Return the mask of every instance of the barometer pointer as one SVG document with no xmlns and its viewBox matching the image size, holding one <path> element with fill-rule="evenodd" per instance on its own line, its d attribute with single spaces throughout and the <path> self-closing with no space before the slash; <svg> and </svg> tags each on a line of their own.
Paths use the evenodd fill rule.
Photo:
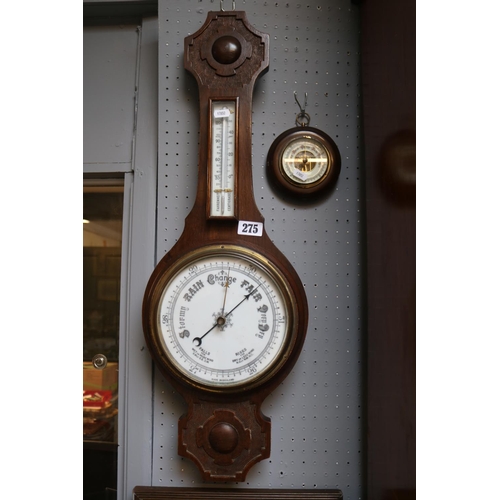
<svg viewBox="0 0 500 500">
<path fill-rule="evenodd" d="M 227 293 L 229 286 L 229 279 L 230 269 L 228 269 L 228 274 L 226 284 L 224 285 L 225 287 L 224 297 L 222 309 L 221 316 L 218 317 L 216 322 L 201 338 L 199 337 L 193 339 L 193 342 L 196 342 L 196 346 L 198 347 L 202 344 L 202 339 L 209 333 L 217 326 L 222 326 L 225 324 L 225 320 L 224 313 L 227 294 Z"/>
<path fill-rule="evenodd" d="M 229 277 L 230 275 L 230 268 L 228 268 L 228 273 L 226 282 L 225 286 L 225 290 L 223 304 L 222 309 L 221 316 L 224 317 L 225 305 L 227 296 L 227 292 L 230 285 Z"/>
<path fill-rule="evenodd" d="M 216 326 L 223 326 L 225 323 L 225 319 L 237 308 L 255 292 L 262 284 L 261 283 L 249 293 L 232 309 L 226 315 L 218 317 L 216 323 L 201 337 L 197 337 L 192 340 L 195 342 L 198 348 L 202 343 L 203 338 L 209 334 Z M 227 293 L 227 286 L 226 288 L 226 295 Z M 224 301 L 225 304 L 225 298 Z"/>
<path fill-rule="evenodd" d="M 197 337 L 193 339 L 193 342 L 195 342 L 197 347 L 199 347 L 202 343 L 203 338 L 211 332 L 214 328 L 220 324 L 224 324 L 223 323 L 219 323 L 220 320 L 224 320 L 224 318 L 219 317 L 214 325 L 201 337 Z"/>
<path fill-rule="evenodd" d="M 224 318 L 226 318 L 237 308 L 255 292 L 262 284 L 263 283 L 261 283 L 249 293 L 246 295 L 244 297 L 233 309 L 224 316 Z"/>
</svg>

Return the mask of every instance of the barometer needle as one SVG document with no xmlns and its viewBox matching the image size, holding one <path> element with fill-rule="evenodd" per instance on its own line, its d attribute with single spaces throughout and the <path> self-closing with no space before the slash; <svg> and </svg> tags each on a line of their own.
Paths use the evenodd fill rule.
<svg viewBox="0 0 500 500">
<path fill-rule="evenodd" d="M 218 318 L 217 322 L 201 337 L 197 337 L 193 339 L 193 342 L 195 342 L 197 346 L 200 346 L 202 343 L 203 338 L 207 335 L 219 324 L 218 322 L 220 318 Z"/>
<path fill-rule="evenodd" d="M 261 283 L 250 292 L 244 296 L 244 298 L 232 309 L 228 313 L 223 316 L 222 315 L 218 317 L 216 322 L 205 334 L 200 337 L 193 338 L 193 342 L 195 342 L 198 348 L 202 343 L 203 338 L 205 337 L 213 330 L 218 326 L 223 326 L 225 323 L 225 319 L 236 309 L 256 291 L 263 283 Z M 224 302 L 223 309 L 225 305 L 225 297 Z M 226 290 L 225 294 L 227 294 L 227 286 Z"/>
<path fill-rule="evenodd" d="M 225 290 L 221 315 L 217 319 L 216 323 L 201 337 L 197 337 L 193 339 L 197 346 L 200 346 L 204 337 L 210 333 L 216 326 L 222 327 L 225 323 L 224 310 L 227 296 L 227 292 L 229 287 L 229 276 L 230 270 L 229 268 L 226 282 L 224 286 Z"/>
<path fill-rule="evenodd" d="M 246 295 L 244 297 L 235 307 L 224 316 L 224 318 L 226 318 L 237 308 L 255 292 L 262 284 L 261 282 L 260 284 L 249 293 Z"/>
<path fill-rule="evenodd" d="M 227 296 L 227 292 L 229 287 L 230 281 L 229 283 L 230 268 L 229 268 L 226 282 L 224 286 L 225 286 L 224 298 L 223 303 L 221 315 L 223 318 L 224 314 L 225 306 Z"/>
</svg>

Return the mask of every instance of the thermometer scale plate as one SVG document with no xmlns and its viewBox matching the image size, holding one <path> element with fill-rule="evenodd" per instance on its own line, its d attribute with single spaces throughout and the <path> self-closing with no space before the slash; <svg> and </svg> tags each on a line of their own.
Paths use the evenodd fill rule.
<svg viewBox="0 0 500 500">
<path fill-rule="evenodd" d="M 233 218 L 235 214 L 235 179 L 236 139 L 237 105 L 236 100 L 212 101 L 210 109 L 210 121 L 211 139 L 209 164 L 210 168 L 210 217 L 226 217 Z"/>
</svg>

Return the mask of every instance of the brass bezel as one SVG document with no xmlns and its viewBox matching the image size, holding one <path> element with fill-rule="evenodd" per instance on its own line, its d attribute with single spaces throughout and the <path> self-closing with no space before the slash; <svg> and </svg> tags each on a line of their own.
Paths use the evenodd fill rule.
<svg viewBox="0 0 500 500">
<path fill-rule="evenodd" d="M 166 371 L 177 381 L 200 390 L 215 393 L 225 394 L 252 390 L 261 386 L 276 376 L 282 369 L 291 355 L 297 342 L 298 332 L 298 308 L 290 285 L 278 268 L 260 253 L 237 245 L 208 245 L 192 251 L 181 257 L 161 276 L 156 284 L 151 296 L 151 306 L 149 310 L 148 321 L 154 347 L 158 360 Z M 283 298 L 287 320 L 285 339 L 272 364 L 263 371 L 257 374 L 252 378 L 232 384 L 225 385 L 205 383 L 189 376 L 176 362 L 172 356 L 161 332 L 159 308 L 168 285 L 183 270 L 202 258 L 220 255 L 224 258 L 231 257 L 243 259 L 254 265 L 273 279 Z"/>
</svg>

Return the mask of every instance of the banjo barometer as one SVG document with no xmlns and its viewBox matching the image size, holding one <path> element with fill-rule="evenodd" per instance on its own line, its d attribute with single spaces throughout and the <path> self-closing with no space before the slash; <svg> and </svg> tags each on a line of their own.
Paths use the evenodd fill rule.
<svg viewBox="0 0 500 500">
<path fill-rule="evenodd" d="M 307 328 L 308 310 L 304 287 L 295 270 L 266 234 L 264 220 L 255 203 L 253 194 L 251 154 L 252 94 L 256 78 L 269 68 L 269 35 L 259 32 L 249 24 L 244 11 L 209 12 L 203 27 L 184 41 L 184 66 L 195 77 L 199 88 L 200 131 L 199 146 L 198 186 L 195 203 L 185 222 L 185 228 L 179 240 L 161 260 L 150 277 L 143 300 L 143 327 L 148 347 L 161 373 L 187 402 L 187 412 L 180 418 L 178 426 L 178 454 L 195 461 L 205 481 L 243 481 L 252 465 L 270 456 L 270 419 L 261 413 L 261 402 L 285 379 L 300 354 Z"/>
</svg>

